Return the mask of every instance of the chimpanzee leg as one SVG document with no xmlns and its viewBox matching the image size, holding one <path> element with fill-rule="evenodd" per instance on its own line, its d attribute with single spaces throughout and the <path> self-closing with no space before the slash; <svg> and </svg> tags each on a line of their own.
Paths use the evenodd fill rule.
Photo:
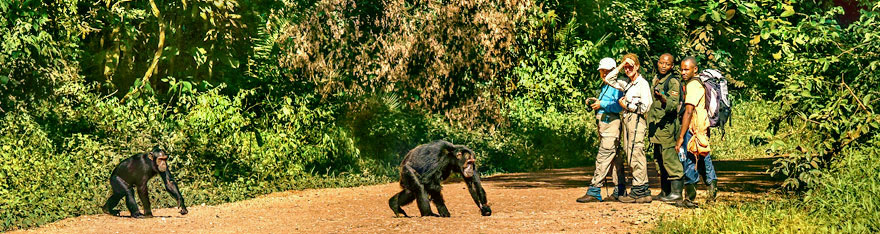
<svg viewBox="0 0 880 234">
<path fill-rule="evenodd" d="M 136 202 L 135 196 L 132 190 L 134 189 L 130 189 L 126 191 L 126 196 L 125 194 L 126 200 L 126 205 L 129 210 L 131 214 L 131 217 L 136 218 L 142 218 L 143 216 L 139 211 L 138 206 Z"/>
<path fill-rule="evenodd" d="M 118 215 L 119 211 L 114 209 L 121 199 L 125 197 L 126 193 L 129 189 L 129 186 L 122 179 L 117 176 L 113 175 L 108 182 L 110 182 L 112 195 L 108 199 L 102 209 L 105 213 L 113 215 Z"/>
<path fill-rule="evenodd" d="M 144 184 L 138 187 L 138 193 L 139 197 L 142 202 L 144 209 L 144 216 L 148 218 L 152 217 L 151 206 L 149 195 L 148 187 L 146 183 L 144 183 Z"/>
<path fill-rule="evenodd" d="M 445 207 L 445 202 L 442 194 L 441 191 L 437 190 L 428 190 L 428 192 L 430 196 L 438 210 L 439 216 L 444 217 L 450 217 L 450 214 L 446 206 Z"/>
<path fill-rule="evenodd" d="M 390 208 L 394 211 L 396 218 L 400 213 L 405 217 L 409 217 L 401 207 L 406 205 L 414 201 L 415 197 L 413 193 L 405 189 L 390 198 L 389 202 Z"/>
<path fill-rule="evenodd" d="M 425 188 L 420 181 L 415 172 L 411 167 L 405 166 L 404 175 L 401 176 L 406 176 L 408 181 L 409 187 L 405 188 L 415 193 L 416 199 L 417 204 L 420 211 L 421 216 L 439 216 L 433 213 L 430 207 L 430 203 L 428 195 L 426 192 Z"/>
</svg>

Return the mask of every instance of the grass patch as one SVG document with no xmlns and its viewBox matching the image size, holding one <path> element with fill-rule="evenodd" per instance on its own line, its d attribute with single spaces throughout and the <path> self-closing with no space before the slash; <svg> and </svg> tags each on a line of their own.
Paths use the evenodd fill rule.
<svg viewBox="0 0 880 234">
<path fill-rule="evenodd" d="M 810 215 L 807 209 L 792 199 L 784 199 L 780 201 L 740 202 L 736 201 L 720 202 L 704 209 L 684 210 L 676 215 L 662 217 L 652 233 L 814 233 L 826 229 L 820 223 L 817 217 Z"/>
<path fill-rule="evenodd" d="M 730 125 L 725 127 L 726 131 L 722 139 L 719 131 L 713 129 L 712 144 L 712 154 L 713 160 L 737 160 L 767 157 L 771 145 L 767 143 L 772 134 L 768 129 L 768 125 L 773 117 L 779 116 L 781 113 L 780 108 L 775 108 L 776 104 L 766 101 L 754 101 L 750 100 L 734 104 Z"/>
</svg>

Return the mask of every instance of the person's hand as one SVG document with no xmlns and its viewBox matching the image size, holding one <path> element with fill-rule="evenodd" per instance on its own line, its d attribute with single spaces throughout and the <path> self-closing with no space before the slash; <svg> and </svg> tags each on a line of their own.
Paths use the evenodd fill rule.
<svg viewBox="0 0 880 234">
<path fill-rule="evenodd" d="M 626 103 L 625 105 L 626 102 L 625 97 L 621 97 L 618 101 L 619 105 L 622 107 L 626 107 Z"/>
<path fill-rule="evenodd" d="M 680 150 L 683 144 L 683 139 L 679 138 L 676 143 L 676 144 L 675 148 L 676 152 L 680 152 Z"/>
<path fill-rule="evenodd" d="M 600 107 L 601 109 L 601 107 L 600 103 L 596 102 L 593 103 L 589 106 L 594 110 L 598 110 Z"/>
<path fill-rule="evenodd" d="M 658 90 L 654 90 L 654 94 L 657 99 L 658 100 L 663 104 L 665 105 L 666 103 L 666 99 Z"/>
</svg>

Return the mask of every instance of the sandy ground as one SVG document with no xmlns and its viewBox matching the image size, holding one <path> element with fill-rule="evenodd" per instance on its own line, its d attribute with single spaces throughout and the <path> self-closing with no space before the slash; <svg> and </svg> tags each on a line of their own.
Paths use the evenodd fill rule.
<svg viewBox="0 0 880 234">
<path fill-rule="evenodd" d="M 180 215 L 175 208 L 154 210 L 155 218 L 141 219 L 103 215 L 93 215 L 70 218 L 29 230 L 18 230 L 10 233 L 245 233 L 411 233 L 415 232 L 474 233 L 635 233 L 647 232 L 662 215 L 675 215 L 682 212 L 679 208 L 659 202 L 647 204 L 627 204 L 612 202 L 581 204 L 574 201 L 585 193 L 592 168 L 570 168 L 528 173 L 503 174 L 484 178 L 484 185 L 493 214 L 489 217 L 482 217 L 461 181 L 448 181 L 444 186 L 444 195 L 452 217 L 448 218 L 427 217 L 395 218 L 387 204 L 388 198 L 400 190 L 397 183 L 350 188 L 320 189 L 280 192 L 244 201 L 213 206 L 190 206 L 188 215 Z M 756 197 L 778 186 L 779 182 L 768 177 L 763 171 L 772 159 L 758 159 L 743 161 L 716 161 L 719 174 L 720 200 L 737 200 L 746 197 Z M 660 192 L 656 174 L 652 164 L 650 174 L 653 194 Z M 419 214 L 414 203 L 403 208 L 410 214 Z M 701 202 L 705 187 L 698 187 Z M 603 188 L 603 196 L 611 192 L 611 187 Z"/>
</svg>

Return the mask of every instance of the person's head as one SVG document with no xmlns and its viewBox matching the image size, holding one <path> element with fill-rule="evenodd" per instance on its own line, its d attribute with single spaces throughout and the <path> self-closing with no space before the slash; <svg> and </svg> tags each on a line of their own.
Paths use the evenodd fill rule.
<svg viewBox="0 0 880 234">
<path fill-rule="evenodd" d="M 613 58 L 606 57 L 601 60 L 600 61 L 598 69 L 600 75 L 600 79 L 604 79 L 604 78 L 609 72 L 618 66 Z"/>
<path fill-rule="evenodd" d="M 627 76 L 632 80 L 634 80 L 638 77 L 639 73 L 640 63 L 637 55 L 633 53 L 629 53 L 629 54 L 624 55 L 623 59 L 625 62 L 627 58 L 633 60 L 633 64 L 624 66 L 624 71 Z"/>
<path fill-rule="evenodd" d="M 657 64 L 658 70 L 661 75 L 665 75 L 673 68 L 674 64 L 674 58 L 671 54 L 667 53 L 663 53 L 660 57 Z"/>
<path fill-rule="evenodd" d="M 694 77 L 697 73 L 698 67 L 697 62 L 695 58 L 690 56 L 681 61 L 681 67 L 680 65 L 682 80 L 688 80 Z"/>
</svg>

